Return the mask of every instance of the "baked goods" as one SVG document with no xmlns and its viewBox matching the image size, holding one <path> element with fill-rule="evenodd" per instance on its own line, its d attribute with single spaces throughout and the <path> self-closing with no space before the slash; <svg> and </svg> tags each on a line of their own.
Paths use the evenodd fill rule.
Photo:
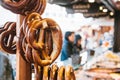
<svg viewBox="0 0 120 80">
<path fill-rule="evenodd" d="M 46 6 L 46 0 L 0 0 L 0 2 L 1 6 L 2 6 L 7 9 L 13 12 L 14 13 L 24 15 L 26 15 L 33 12 L 38 12 L 36 13 L 42 14 L 43 13 Z"/>
<path fill-rule="evenodd" d="M 16 43 L 15 39 L 16 33 L 16 23 L 14 22 L 7 22 L 1 30 L 0 28 L 0 46 L 2 50 L 8 53 L 15 54 L 16 52 Z"/>
<path fill-rule="evenodd" d="M 36 80 L 61 80 L 65 79 L 66 80 L 75 80 L 75 76 L 72 67 L 68 66 L 67 68 L 62 67 L 61 66 L 60 71 L 57 65 L 53 65 L 52 67 L 49 67 L 56 59 L 59 55 L 62 47 L 62 32 L 58 24 L 53 20 L 49 18 L 42 18 L 41 15 L 43 13 L 46 6 L 46 0 L 0 0 L 0 4 L 5 8 L 13 12 L 14 13 L 24 15 L 25 17 L 21 26 L 20 27 L 19 31 L 17 33 L 18 33 L 17 37 L 17 41 L 14 39 L 16 35 L 16 27 L 16 23 L 6 23 L 4 27 L 0 29 L 0 45 L 3 50 L 9 53 L 19 53 L 25 61 L 33 65 L 34 63 Z M 60 75 L 63 74 L 63 76 Z"/>
<path fill-rule="evenodd" d="M 38 77 L 38 76 L 37 77 L 36 80 L 75 80 L 76 79 L 75 76 L 73 69 L 71 66 L 65 66 L 67 67 L 61 66 L 60 69 L 57 65 L 53 64 L 50 68 L 50 66 L 39 67 L 39 69 L 38 66 L 34 66 L 37 67 L 34 69 L 37 69 L 36 72 L 37 75 L 40 74 L 38 75 L 42 75 Z M 39 71 L 39 72 L 38 73 L 38 71 Z"/>
</svg>

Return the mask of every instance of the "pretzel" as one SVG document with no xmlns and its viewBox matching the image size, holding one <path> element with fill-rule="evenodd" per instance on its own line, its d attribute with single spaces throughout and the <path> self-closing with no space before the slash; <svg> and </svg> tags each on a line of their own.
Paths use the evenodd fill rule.
<svg viewBox="0 0 120 80">
<path fill-rule="evenodd" d="M 34 66 L 35 68 L 35 73 L 36 79 L 34 80 L 76 80 L 74 72 L 72 67 L 70 66 L 65 66 L 67 67 L 61 66 L 60 68 L 55 64 L 53 64 L 50 68 L 50 65 L 42 67 L 40 67 L 40 66 L 35 64 Z"/>
<path fill-rule="evenodd" d="M 8 53 L 15 54 L 16 52 L 16 43 L 14 43 L 14 38 L 16 35 L 16 23 L 14 22 L 10 24 L 9 28 L 5 31 L 1 33 L 0 40 L 0 45 L 2 50 Z M 7 40 L 7 41 L 6 42 L 6 40 Z"/>
<path fill-rule="evenodd" d="M 44 42 L 45 48 L 45 52 L 48 53 L 49 57 L 51 53 L 53 50 L 53 43 L 51 30 L 46 30 L 45 33 L 45 38 Z"/>
<path fill-rule="evenodd" d="M 50 66 L 46 66 L 44 67 L 43 68 L 43 76 L 42 80 L 49 80 L 50 68 Z"/>
<path fill-rule="evenodd" d="M 39 66 L 36 64 L 34 64 L 35 72 L 35 80 L 42 80 L 43 76 L 43 68 Z"/>
<path fill-rule="evenodd" d="M 34 61 L 33 62 L 32 52 L 32 48 L 27 44 L 26 40 L 25 36 L 22 42 L 22 48 L 25 54 L 26 55 L 24 55 L 26 59 L 29 63 L 33 63 Z"/>
<path fill-rule="evenodd" d="M 58 71 L 58 73 L 57 80 L 65 80 L 65 67 L 63 66 L 62 65 Z"/>
<path fill-rule="evenodd" d="M 50 72 L 50 80 L 57 80 L 58 71 L 57 73 L 58 69 L 58 66 L 54 64 L 55 65 L 52 65 Z"/>
<path fill-rule="evenodd" d="M 13 12 L 14 13 L 24 15 L 26 15 L 33 12 L 38 12 L 36 13 L 42 14 L 43 13 L 46 6 L 46 0 L 0 0 L 1 6 L 2 6 L 7 9 Z"/>
<path fill-rule="evenodd" d="M 35 54 L 33 54 L 35 62 L 40 65 L 42 66 L 50 64 L 57 58 L 60 53 L 60 52 L 62 45 L 62 34 L 60 29 L 56 22 L 51 19 L 47 18 L 45 19 L 44 19 L 41 21 L 35 24 L 31 27 L 30 28 L 28 32 L 27 38 L 28 42 L 31 46 L 32 47 L 35 49 L 34 52 L 33 53 Z M 52 45 L 54 45 L 53 50 L 50 54 L 50 57 L 47 52 L 46 54 L 45 51 L 43 47 L 44 46 L 43 41 L 44 33 L 43 35 L 42 31 L 39 32 L 42 32 L 38 35 L 41 35 L 39 39 L 40 40 L 35 40 L 36 32 L 38 29 L 45 31 L 45 29 L 50 29 L 51 31 L 53 43 Z M 40 57 L 40 53 L 41 55 L 42 53 L 45 59 L 45 57 L 47 58 L 42 61 L 42 58 Z M 41 50 L 41 51 L 39 54 L 39 51 L 35 51 L 36 50 Z M 44 25 L 45 23 L 45 27 Z M 47 26 L 48 24 L 48 28 Z M 44 62 L 45 60 L 45 64 Z M 40 42 L 37 42 L 38 41 Z"/>
<path fill-rule="evenodd" d="M 23 23 L 22 27 L 23 25 L 23 30 L 24 34 L 28 34 L 27 33 L 30 27 L 32 27 L 32 25 L 36 24 L 36 22 L 40 21 L 38 20 L 42 20 L 42 19 L 39 13 L 36 13 L 34 12 L 25 17 L 25 20 L 24 18 L 22 25 Z"/>
<path fill-rule="evenodd" d="M 65 80 L 75 80 L 75 77 L 73 68 L 71 66 L 67 66 L 65 70 Z"/>
<path fill-rule="evenodd" d="M 13 23 L 11 22 L 6 22 L 4 26 L 2 28 L 1 26 L 0 33 L 0 34 L 8 29 L 11 24 Z M 8 42 L 7 43 L 8 39 L 9 36 L 6 36 L 4 39 L 4 43 L 7 44 Z"/>
<path fill-rule="evenodd" d="M 12 22 L 6 22 L 4 26 L 1 28 L 0 29 L 0 35 L 3 31 L 7 30 Z"/>
</svg>

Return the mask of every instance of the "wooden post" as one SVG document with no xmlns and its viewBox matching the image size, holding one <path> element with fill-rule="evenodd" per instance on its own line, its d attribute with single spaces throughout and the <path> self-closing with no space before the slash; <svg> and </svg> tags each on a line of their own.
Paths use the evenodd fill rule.
<svg viewBox="0 0 120 80">
<path fill-rule="evenodd" d="M 114 40 L 113 51 L 116 52 L 120 52 L 120 11 L 115 10 L 114 24 Z"/>
<path fill-rule="evenodd" d="M 31 80 L 32 76 L 31 78 L 31 70 L 32 72 L 31 68 L 31 64 L 30 64 L 23 60 L 23 59 L 19 53 L 17 48 L 16 54 L 17 58 L 17 65 L 16 76 L 16 80 Z M 20 27 L 22 23 L 25 16 L 19 15 L 17 17 L 17 26 L 16 30 L 17 34 L 16 34 L 19 38 L 18 32 L 20 29 Z"/>
</svg>

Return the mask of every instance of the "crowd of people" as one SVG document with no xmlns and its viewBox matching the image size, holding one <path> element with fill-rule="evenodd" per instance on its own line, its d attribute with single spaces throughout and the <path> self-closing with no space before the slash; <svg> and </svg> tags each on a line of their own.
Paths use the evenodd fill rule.
<svg viewBox="0 0 120 80">
<path fill-rule="evenodd" d="M 81 60 L 81 58 L 80 53 L 85 50 L 87 51 L 87 50 L 89 51 L 90 49 L 90 51 L 96 48 L 101 47 L 105 48 L 106 47 L 108 50 L 112 50 L 113 40 L 113 35 L 109 34 L 109 32 L 107 32 L 103 33 L 103 34 L 98 31 L 96 34 L 91 34 L 90 36 L 87 32 L 87 35 L 83 35 L 86 37 L 82 37 L 81 34 L 74 32 L 70 31 L 66 31 L 68 32 L 65 32 L 63 46 L 61 52 L 60 61 L 63 62 L 63 65 L 67 65 L 69 64 L 73 66 L 75 65 L 79 65 Z M 84 41 L 84 46 L 83 44 Z M 102 46 L 106 46 L 104 47 Z"/>
<path fill-rule="evenodd" d="M 61 61 L 64 61 L 64 65 L 68 64 L 69 62 L 69 58 L 73 57 L 73 60 L 75 58 L 77 59 L 73 61 L 72 59 L 72 63 L 73 65 L 77 63 L 78 63 L 79 65 L 80 59 L 79 55 L 81 50 L 82 50 L 81 41 L 82 39 L 80 35 L 78 34 L 73 33 L 75 32 L 67 31 L 65 34 L 64 41 L 61 53 Z"/>
</svg>

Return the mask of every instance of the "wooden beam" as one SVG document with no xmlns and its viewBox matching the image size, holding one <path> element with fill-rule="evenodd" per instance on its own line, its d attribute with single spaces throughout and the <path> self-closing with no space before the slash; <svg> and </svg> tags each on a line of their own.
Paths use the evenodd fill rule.
<svg viewBox="0 0 120 80">
<path fill-rule="evenodd" d="M 113 51 L 116 52 L 120 52 L 120 11 L 115 11 L 114 22 L 114 40 Z"/>
<path fill-rule="evenodd" d="M 18 46 L 17 49 L 16 53 L 17 59 L 17 66 L 16 64 L 17 68 L 16 75 L 16 80 L 31 80 L 32 76 L 31 78 L 31 64 L 28 63 L 24 60 L 23 59 L 18 50 Z M 17 37 L 19 37 L 19 33 L 18 35 L 20 28 L 20 27 L 22 24 L 23 20 L 25 16 L 18 15 L 17 24 L 17 30 L 16 28 Z"/>
</svg>

